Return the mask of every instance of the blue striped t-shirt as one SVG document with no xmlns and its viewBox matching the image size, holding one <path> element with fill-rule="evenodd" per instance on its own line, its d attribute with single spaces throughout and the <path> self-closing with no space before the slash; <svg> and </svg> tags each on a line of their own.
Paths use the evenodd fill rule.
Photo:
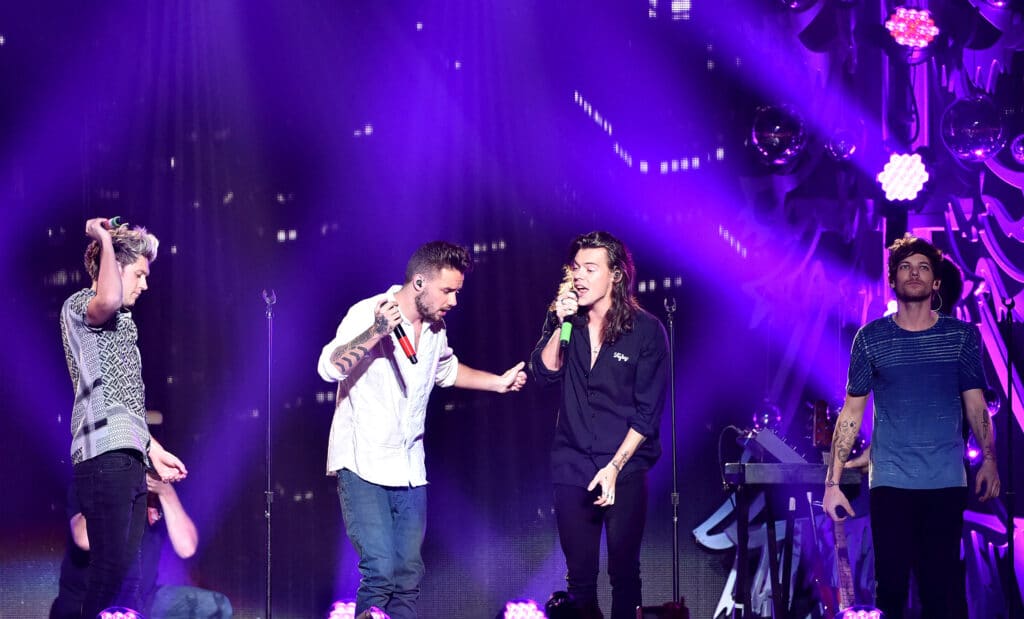
<svg viewBox="0 0 1024 619">
<path fill-rule="evenodd" d="M 966 486 L 961 394 L 967 390 L 984 388 L 986 384 L 982 367 L 980 334 L 975 326 L 941 314 L 935 325 L 924 331 L 912 332 L 900 328 L 891 316 L 872 321 L 859 330 L 853 343 L 847 388 L 849 395 L 862 396 L 874 392 L 874 423 L 871 442 L 870 488 L 885 486 L 910 489 L 929 489 Z"/>
</svg>

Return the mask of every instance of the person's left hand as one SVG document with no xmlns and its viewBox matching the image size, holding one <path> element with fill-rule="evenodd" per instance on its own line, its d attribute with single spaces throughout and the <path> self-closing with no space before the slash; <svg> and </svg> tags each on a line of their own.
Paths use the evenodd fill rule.
<svg viewBox="0 0 1024 619">
<path fill-rule="evenodd" d="M 173 454 L 163 449 L 153 446 L 150 450 L 149 455 L 154 470 L 162 482 L 175 482 L 184 479 L 187 475 L 187 469 L 181 460 Z"/>
<path fill-rule="evenodd" d="M 527 381 L 527 376 L 523 369 L 525 366 L 525 362 L 519 362 L 519 363 L 499 376 L 497 392 L 500 393 L 515 392 L 520 391 Z"/>
<path fill-rule="evenodd" d="M 599 470 L 586 489 L 592 491 L 599 486 L 601 487 L 601 495 L 594 501 L 594 505 L 605 507 L 613 505 L 615 501 L 615 490 L 617 477 L 619 470 L 610 463 Z"/>
<path fill-rule="evenodd" d="M 978 471 L 976 476 L 975 491 L 980 501 L 983 502 L 998 496 L 1000 491 L 1000 480 L 995 460 L 991 458 L 986 458 Z M 982 489 L 984 484 L 984 492 Z"/>
</svg>

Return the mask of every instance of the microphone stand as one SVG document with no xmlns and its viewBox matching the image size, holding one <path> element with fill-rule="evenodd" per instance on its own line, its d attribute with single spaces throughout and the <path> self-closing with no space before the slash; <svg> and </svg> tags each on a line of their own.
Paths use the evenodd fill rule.
<svg viewBox="0 0 1024 619">
<path fill-rule="evenodd" d="M 1005 331 L 1004 337 L 1007 351 L 1006 373 L 1007 379 L 1006 393 L 1007 399 L 1007 410 L 1005 418 L 1007 477 L 1004 490 L 1006 509 L 1006 527 L 1008 543 L 1006 556 L 1008 564 L 1006 590 L 1008 619 L 1014 619 L 1017 615 L 1017 603 L 1018 595 L 1015 574 L 1015 555 L 1014 551 L 1015 533 L 1015 501 L 1014 478 L 1013 439 L 1014 416 L 1013 411 L 1013 357 L 1014 353 L 1013 342 L 1013 310 L 1016 303 L 1011 296 L 1002 300 L 1006 313 L 1002 321 Z"/>
<path fill-rule="evenodd" d="M 273 496 L 272 479 L 271 475 L 272 435 L 271 416 L 272 404 L 273 340 L 273 306 L 277 301 L 276 294 L 273 289 L 269 290 L 264 289 L 261 294 L 266 306 L 265 312 L 267 323 L 267 394 L 265 461 L 266 475 L 265 506 L 266 536 L 266 592 L 265 605 L 266 619 L 271 619 L 272 610 L 271 567 L 271 519 Z"/>
<path fill-rule="evenodd" d="M 678 514 L 679 498 L 677 472 L 677 434 L 676 399 L 674 362 L 675 344 L 674 314 L 677 309 L 677 305 L 674 297 L 665 297 L 664 306 L 666 312 L 669 336 L 670 398 L 671 420 L 672 482 L 671 502 L 672 510 L 672 537 L 673 541 L 672 552 L 672 603 L 680 603 L 679 582 L 679 551 Z"/>
</svg>

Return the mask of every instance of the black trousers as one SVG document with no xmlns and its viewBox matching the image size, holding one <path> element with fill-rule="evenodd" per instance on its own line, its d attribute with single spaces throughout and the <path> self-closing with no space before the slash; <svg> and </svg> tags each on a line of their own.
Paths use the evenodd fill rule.
<svg viewBox="0 0 1024 619">
<path fill-rule="evenodd" d="M 82 618 L 93 619 L 101 610 L 114 605 L 125 606 L 136 610 L 140 608 L 138 570 L 141 539 L 146 525 L 147 489 L 142 455 L 132 450 L 119 450 L 102 454 L 74 466 L 74 488 L 86 520 L 90 549 L 90 561 L 87 573 L 87 591 L 82 610 Z"/>
<path fill-rule="evenodd" d="M 608 572 L 612 589 L 611 619 L 633 619 L 636 615 L 636 607 L 641 605 L 640 550 L 646 518 L 648 489 L 646 473 L 637 473 L 616 480 L 615 503 L 609 507 L 599 507 L 592 504 L 599 494 L 599 488 L 589 493 L 584 487 L 554 484 L 554 503 L 561 546 L 567 562 L 567 588 L 589 617 L 601 617 L 597 599 L 597 587 L 601 534 L 605 529 L 608 549 Z"/>
<path fill-rule="evenodd" d="M 870 511 L 877 586 L 875 603 L 888 619 L 902 619 L 908 598 L 910 573 L 914 572 L 922 607 L 921 616 L 930 619 L 966 619 L 966 597 L 964 575 L 960 558 L 963 515 L 967 499 L 967 488 L 961 487 L 926 490 L 899 489 L 890 487 L 876 487 L 870 491 Z"/>
</svg>

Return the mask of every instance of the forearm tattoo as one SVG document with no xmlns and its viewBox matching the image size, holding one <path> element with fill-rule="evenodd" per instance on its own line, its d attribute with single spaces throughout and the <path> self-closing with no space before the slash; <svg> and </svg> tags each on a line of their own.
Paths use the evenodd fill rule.
<svg viewBox="0 0 1024 619">
<path fill-rule="evenodd" d="M 383 336 L 388 333 L 388 320 L 382 315 L 378 315 L 380 316 L 376 316 L 374 323 L 370 329 L 377 335 Z"/>
<path fill-rule="evenodd" d="M 995 455 L 993 446 L 990 440 L 990 419 L 987 411 L 980 411 L 980 436 L 976 437 L 978 444 L 982 446 L 984 455 L 982 459 L 995 461 Z"/>
<path fill-rule="evenodd" d="M 623 450 L 612 460 L 612 463 L 620 472 L 630 457 L 632 453 L 628 450 Z"/>
<path fill-rule="evenodd" d="M 620 472 L 633 453 L 628 449 L 623 449 L 610 463 Z M 646 441 L 646 437 L 641 437 L 639 445 Z"/>
<path fill-rule="evenodd" d="M 362 360 L 370 350 L 362 345 L 373 337 L 377 332 L 377 320 L 374 325 L 369 329 L 355 338 L 350 342 L 336 348 L 331 355 L 331 363 L 337 367 L 341 372 L 346 374 Z"/>
<path fill-rule="evenodd" d="M 841 415 L 837 421 L 833 437 L 833 441 L 832 462 L 829 463 L 829 472 L 831 475 L 833 463 L 838 459 L 839 464 L 844 464 L 849 458 L 856 439 L 859 428 L 857 423 Z"/>
</svg>

